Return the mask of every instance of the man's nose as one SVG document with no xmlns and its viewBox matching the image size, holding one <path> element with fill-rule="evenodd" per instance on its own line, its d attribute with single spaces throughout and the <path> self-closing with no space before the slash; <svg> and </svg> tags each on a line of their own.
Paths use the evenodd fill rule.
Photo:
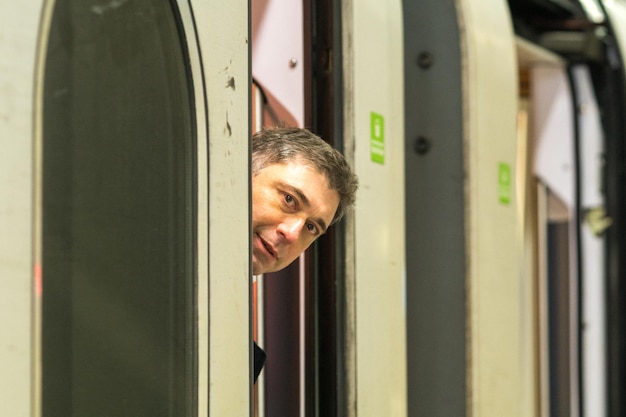
<svg viewBox="0 0 626 417">
<path fill-rule="evenodd" d="M 305 221 L 304 219 L 299 217 L 294 216 L 289 218 L 281 222 L 278 228 L 278 231 L 288 242 L 292 242 L 298 239 L 304 225 Z"/>
</svg>

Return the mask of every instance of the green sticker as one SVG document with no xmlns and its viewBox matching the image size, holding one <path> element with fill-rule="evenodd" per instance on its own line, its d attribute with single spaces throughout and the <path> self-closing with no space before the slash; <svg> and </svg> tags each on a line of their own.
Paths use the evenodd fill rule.
<svg viewBox="0 0 626 417">
<path fill-rule="evenodd" d="M 498 174 L 498 190 L 499 200 L 501 204 L 509 205 L 511 201 L 512 189 L 512 181 L 511 166 L 506 163 L 499 163 Z"/>
<path fill-rule="evenodd" d="M 370 148 L 371 160 L 377 163 L 384 164 L 385 160 L 384 126 L 384 117 L 378 113 L 371 112 L 370 117 Z"/>
</svg>

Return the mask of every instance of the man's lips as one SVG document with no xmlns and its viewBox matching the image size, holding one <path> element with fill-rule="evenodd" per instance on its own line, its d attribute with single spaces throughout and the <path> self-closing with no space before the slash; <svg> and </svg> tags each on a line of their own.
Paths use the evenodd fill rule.
<svg viewBox="0 0 626 417">
<path fill-rule="evenodd" d="M 261 243 L 261 245 L 265 250 L 270 255 L 274 258 L 277 258 L 277 255 L 275 250 L 271 244 L 264 240 L 261 236 L 257 234 L 258 237 Z"/>
</svg>

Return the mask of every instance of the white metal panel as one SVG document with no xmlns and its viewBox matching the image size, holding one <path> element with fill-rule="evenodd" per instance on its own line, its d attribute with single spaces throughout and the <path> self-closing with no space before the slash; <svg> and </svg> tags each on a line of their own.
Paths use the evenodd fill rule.
<svg viewBox="0 0 626 417">
<path fill-rule="evenodd" d="M 604 201 L 602 190 L 602 177 L 604 154 L 602 127 L 600 117 L 600 110 L 597 104 L 590 73 L 588 68 L 583 66 L 577 66 L 571 70 L 577 93 L 579 116 L 578 124 L 580 140 L 580 171 L 581 206 L 587 208 L 602 205 Z"/>
<path fill-rule="evenodd" d="M 352 17 L 352 43 L 344 46 L 344 56 L 349 53 L 352 63 L 344 63 L 353 88 L 346 89 L 346 99 L 353 107 L 354 113 L 347 113 L 346 121 L 354 130 L 355 169 L 361 183 L 355 210 L 356 262 L 355 280 L 356 292 L 356 373 L 358 377 L 356 407 L 359 416 L 403 416 L 407 415 L 406 396 L 406 325 L 404 301 L 405 294 L 404 193 L 404 153 L 403 64 L 403 28 L 400 2 L 359 1 L 344 5 L 346 15 Z"/>
<path fill-rule="evenodd" d="M 34 214 L 33 194 L 35 185 L 33 173 L 36 106 L 37 49 L 40 33 L 40 22 L 45 1 L 30 0 L 18 2 L 2 2 L 0 8 L 0 341 L 0 416 L 31 416 L 35 412 L 34 355 L 33 312 L 34 254 L 33 224 Z"/>
<path fill-rule="evenodd" d="M 304 119 L 304 57 L 303 48 L 304 42 L 302 2 L 290 0 L 252 0 L 252 56 L 253 66 L 252 71 L 254 79 L 263 89 L 270 107 L 277 112 L 278 120 L 265 120 L 266 125 L 275 125 L 283 122 L 289 125 L 303 127 Z"/>
<path fill-rule="evenodd" d="M 464 56 L 463 80 L 464 86 L 465 151 L 467 163 L 466 197 L 467 201 L 466 225 L 468 244 L 468 317 L 470 346 L 468 362 L 468 400 L 469 414 L 479 416 L 522 415 L 527 408 L 529 376 L 523 370 L 524 348 L 523 332 L 525 316 L 530 311 L 520 294 L 523 276 L 522 233 L 518 216 L 521 212 L 516 195 L 517 147 L 516 123 L 518 106 L 518 85 L 514 35 L 506 1 L 459 1 L 459 16 L 462 33 L 461 45 Z"/>
<path fill-rule="evenodd" d="M 605 275 L 604 260 L 606 256 L 603 238 L 594 234 L 587 225 L 583 225 L 581 233 L 581 243 L 583 250 L 583 256 L 582 271 L 583 279 L 581 291 L 583 297 L 582 326 L 582 368 L 583 408 L 582 415 L 586 416 L 603 417 L 607 415 L 607 392 L 606 333 L 606 316 Z"/>
<path fill-rule="evenodd" d="M 251 284 L 249 223 L 249 140 L 250 136 L 249 115 L 249 96 L 250 92 L 248 10 L 248 2 L 192 1 L 204 71 L 208 112 L 208 161 L 209 177 L 208 190 L 199 190 L 199 194 L 208 191 L 209 225 L 208 230 L 208 270 L 209 314 L 208 339 L 210 348 L 208 390 L 208 412 L 210 416 L 247 416 L 251 411 L 251 327 L 250 290 Z M 200 251 L 199 256 L 207 256 Z M 200 397 L 206 393 L 199 391 Z"/>
<path fill-rule="evenodd" d="M 573 146 L 574 140 L 574 119 L 571 93 L 565 68 L 550 66 L 536 66 L 531 69 L 531 94 L 533 102 L 533 135 L 536 141 L 535 173 L 570 209 L 574 207 L 574 171 L 575 167 Z"/>
<path fill-rule="evenodd" d="M 588 221 L 581 224 L 582 270 L 582 337 L 583 341 L 582 354 L 584 409 L 583 416 L 606 417 L 606 391 L 607 372 L 605 358 L 606 346 L 605 285 L 605 247 L 603 237 L 596 234 Z M 602 193 L 602 180 L 604 141 L 599 108 L 597 104 L 588 67 L 580 65 L 571 70 L 577 94 L 579 114 L 579 148 L 581 208 L 586 211 L 598 208 L 602 209 L 604 205 L 604 197 Z"/>
</svg>

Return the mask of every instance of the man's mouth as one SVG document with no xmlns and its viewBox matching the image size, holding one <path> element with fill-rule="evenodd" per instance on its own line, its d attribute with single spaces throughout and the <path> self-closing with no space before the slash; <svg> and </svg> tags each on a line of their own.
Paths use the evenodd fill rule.
<svg viewBox="0 0 626 417">
<path fill-rule="evenodd" d="M 267 242 L 259 235 L 258 236 L 262 244 L 266 250 L 272 257 L 277 258 L 277 255 L 272 245 Z"/>
</svg>

